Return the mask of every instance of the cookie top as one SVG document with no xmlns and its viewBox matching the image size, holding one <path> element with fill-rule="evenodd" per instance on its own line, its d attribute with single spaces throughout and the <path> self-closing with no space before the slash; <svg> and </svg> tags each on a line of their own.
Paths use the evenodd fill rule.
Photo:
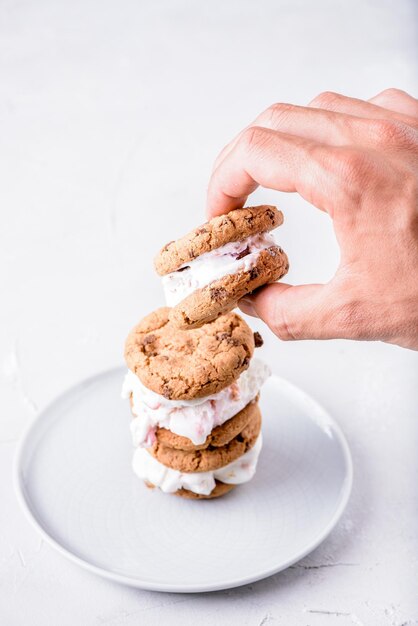
<svg viewBox="0 0 418 626">
<path fill-rule="evenodd" d="M 125 358 L 129 369 L 136 374 L 142 383 L 151 390 L 171 400 L 188 400 L 214 394 L 233 383 L 249 365 L 254 349 L 254 333 L 237 313 L 229 313 L 200 328 L 189 330 L 179 330 L 169 319 L 170 308 L 163 307 L 146 316 L 129 334 L 125 346 Z"/>
<path fill-rule="evenodd" d="M 175 271 L 183 265 L 204 253 L 214 250 L 230 242 L 239 241 L 257 233 L 268 232 L 283 223 L 283 214 L 276 207 L 267 205 L 231 210 L 228 214 L 215 217 L 206 223 L 190 232 L 178 240 L 170 242 L 164 246 L 154 260 L 155 268 L 158 274 L 163 275 Z"/>
</svg>

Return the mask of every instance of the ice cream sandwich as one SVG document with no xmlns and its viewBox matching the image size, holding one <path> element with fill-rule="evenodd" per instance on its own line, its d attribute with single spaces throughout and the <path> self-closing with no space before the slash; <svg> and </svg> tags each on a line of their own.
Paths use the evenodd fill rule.
<svg viewBox="0 0 418 626">
<path fill-rule="evenodd" d="M 232 310 L 241 298 L 264 284 L 276 281 L 286 274 L 289 266 L 286 254 L 274 241 L 271 231 L 283 223 L 283 214 L 274 206 L 263 205 L 233 210 L 227 214 L 216 217 L 177 240 L 165 245 L 155 259 L 155 269 L 161 276 L 167 304 L 171 308 L 170 319 L 175 326 L 182 329 L 191 329 L 199 327 Z"/>
</svg>

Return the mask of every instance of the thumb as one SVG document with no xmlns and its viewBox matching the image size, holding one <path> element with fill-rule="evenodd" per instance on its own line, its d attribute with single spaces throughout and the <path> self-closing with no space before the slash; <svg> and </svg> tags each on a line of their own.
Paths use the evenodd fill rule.
<svg viewBox="0 0 418 626">
<path fill-rule="evenodd" d="M 312 284 L 308 285 L 293 286 L 283 283 L 273 283 L 265 286 L 240 300 L 238 304 L 241 310 L 246 314 L 261 318 L 281 340 L 320 339 L 330 339 L 344 336 L 344 330 L 339 323 L 342 316 L 338 315 L 336 299 L 332 297 L 329 285 Z"/>
</svg>

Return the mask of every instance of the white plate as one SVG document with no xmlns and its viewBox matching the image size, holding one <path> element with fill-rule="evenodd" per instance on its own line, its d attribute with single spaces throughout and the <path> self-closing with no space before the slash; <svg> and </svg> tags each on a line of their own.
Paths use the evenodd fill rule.
<svg viewBox="0 0 418 626">
<path fill-rule="evenodd" d="M 301 390 L 282 379 L 273 376 L 263 388 L 261 398 L 264 444 L 255 478 L 219 500 L 189 501 L 146 488 L 131 470 L 132 448 L 129 429 L 130 413 L 128 402 L 119 398 L 124 369 L 116 369 L 96 376 L 69 390 L 44 410 L 30 427 L 19 447 L 15 468 L 15 481 L 18 497 L 29 518 L 46 540 L 66 557 L 93 572 L 115 581 L 146 589 L 175 592 L 199 592 L 230 588 L 255 581 L 286 568 L 315 548 L 335 526 L 348 501 L 352 482 L 352 462 L 347 444 L 339 428 L 321 407 Z"/>
</svg>

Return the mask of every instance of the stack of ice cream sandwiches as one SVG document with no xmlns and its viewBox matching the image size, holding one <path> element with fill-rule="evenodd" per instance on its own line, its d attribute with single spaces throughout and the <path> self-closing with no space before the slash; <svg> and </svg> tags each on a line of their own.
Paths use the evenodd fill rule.
<svg viewBox="0 0 418 626">
<path fill-rule="evenodd" d="M 253 332 L 243 319 L 232 311 L 241 297 L 266 283 L 276 280 L 285 274 L 288 268 L 287 256 L 275 243 L 269 231 L 281 224 L 283 216 L 275 207 L 263 206 L 235 210 L 223 216 L 215 218 L 182 238 L 165 246 L 155 260 L 156 271 L 162 276 L 168 305 L 149 314 L 133 328 L 126 341 L 125 354 L 128 370 L 123 387 L 123 396 L 130 399 L 133 416 L 131 428 L 135 450 L 133 460 L 133 470 L 148 486 L 157 487 L 164 492 L 197 499 L 218 497 L 253 478 L 262 445 L 261 418 L 258 402 L 261 387 L 269 375 L 269 368 L 252 354 L 262 342 L 260 335 Z"/>
</svg>

